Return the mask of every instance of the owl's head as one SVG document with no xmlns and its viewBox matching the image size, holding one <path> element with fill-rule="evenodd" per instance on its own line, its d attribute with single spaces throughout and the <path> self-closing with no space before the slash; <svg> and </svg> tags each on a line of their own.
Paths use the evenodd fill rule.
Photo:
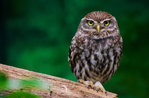
<svg viewBox="0 0 149 98">
<path fill-rule="evenodd" d="M 82 19 L 79 26 L 78 30 L 79 34 L 80 32 L 84 34 L 88 35 L 95 39 L 102 38 L 104 38 L 112 36 L 117 36 L 115 35 L 119 34 L 119 31 L 116 19 L 110 14 L 106 12 L 100 11 L 96 11 L 89 13 L 83 18 Z"/>
</svg>

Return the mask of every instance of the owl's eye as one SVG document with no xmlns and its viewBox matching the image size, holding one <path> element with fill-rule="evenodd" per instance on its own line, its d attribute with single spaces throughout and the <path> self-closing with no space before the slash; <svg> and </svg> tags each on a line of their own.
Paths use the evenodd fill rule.
<svg viewBox="0 0 149 98">
<path fill-rule="evenodd" d="M 106 21 L 104 21 L 104 25 L 107 26 L 110 24 L 110 20 Z"/>
<path fill-rule="evenodd" d="M 94 25 L 94 22 L 91 20 L 87 20 L 87 24 L 90 26 Z"/>
</svg>

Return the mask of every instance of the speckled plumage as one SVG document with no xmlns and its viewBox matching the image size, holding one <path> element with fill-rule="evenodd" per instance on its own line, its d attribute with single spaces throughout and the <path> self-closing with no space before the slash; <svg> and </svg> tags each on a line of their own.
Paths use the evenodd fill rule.
<svg viewBox="0 0 149 98">
<path fill-rule="evenodd" d="M 92 12 L 86 15 L 81 21 L 77 31 L 71 42 L 70 48 L 69 51 L 69 61 L 72 71 L 75 75 L 78 80 L 89 81 L 91 81 L 95 86 L 96 82 L 98 82 L 103 83 L 110 79 L 117 69 L 121 57 L 122 49 L 122 40 L 118 27 L 116 20 L 113 16 L 106 12 L 98 11 L 94 11 L 96 12 Z M 94 22 L 95 23 L 91 26 L 87 25 L 86 21 L 89 20 L 90 20 Z M 104 21 L 110 21 L 109 25 L 107 26 L 106 27 Z M 100 26 L 100 30 L 99 33 L 96 29 L 97 25 L 98 25 Z"/>
</svg>

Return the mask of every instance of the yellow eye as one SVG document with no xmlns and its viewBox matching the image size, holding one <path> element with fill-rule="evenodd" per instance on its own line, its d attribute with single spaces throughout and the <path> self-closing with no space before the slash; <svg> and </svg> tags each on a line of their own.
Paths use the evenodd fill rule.
<svg viewBox="0 0 149 98">
<path fill-rule="evenodd" d="M 87 20 L 88 25 L 90 26 L 94 25 L 94 22 L 91 20 Z"/>
<path fill-rule="evenodd" d="M 104 21 L 104 25 L 107 26 L 110 24 L 110 21 Z"/>
</svg>

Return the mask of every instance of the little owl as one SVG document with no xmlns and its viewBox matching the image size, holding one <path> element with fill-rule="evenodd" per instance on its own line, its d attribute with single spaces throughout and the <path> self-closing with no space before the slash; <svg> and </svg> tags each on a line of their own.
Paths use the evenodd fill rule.
<svg viewBox="0 0 149 98">
<path fill-rule="evenodd" d="M 75 75 L 79 82 L 80 82 L 86 85 L 87 87 L 92 88 L 98 91 L 100 90 L 105 93 L 106 93 L 106 91 L 102 85 L 104 83 L 111 78 L 112 75 L 116 72 L 117 68 L 118 67 L 122 52 L 122 40 L 116 19 L 110 14 L 106 12 L 100 11 L 95 11 L 90 13 L 89 13 L 83 18 L 81 20 L 80 24 L 76 33 L 71 42 L 70 48 L 69 51 L 69 61 L 72 71 Z"/>
</svg>

